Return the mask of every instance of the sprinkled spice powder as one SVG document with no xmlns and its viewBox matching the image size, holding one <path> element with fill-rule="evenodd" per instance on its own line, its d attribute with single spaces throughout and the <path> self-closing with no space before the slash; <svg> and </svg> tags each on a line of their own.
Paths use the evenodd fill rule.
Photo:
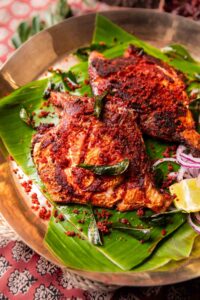
<svg viewBox="0 0 200 300">
<path fill-rule="evenodd" d="M 140 216 L 144 216 L 145 213 L 143 209 L 141 208 L 140 207 L 137 211 L 137 216 L 142 217 Z"/>
<path fill-rule="evenodd" d="M 74 209 L 71 211 L 75 214 L 79 214 L 79 210 L 78 209 Z"/>
<path fill-rule="evenodd" d="M 26 193 L 30 193 L 30 192 L 32 189 L 32 180 L 27 180 L 29 181 L 25 181 L 21 183 L 21 185 L 24 189 Z"/>
<path fill-rule="evenodd" d="M 57 219 L 60 221 L 64 221 L 65 219 L 63 214 L 61 212 L 59 215 L 58 213 Z"/>
<path fill-rule="evenodd" d="M 49 220 L 51 215 L 51 211 L 48 210 L 44 207 L 42 207 L 39 212 L 39 217 L 44 220 Z"/>
<path fill-rule="evenodd" d="M 38 200 L 38 197 L 36 193 L 33 193 L 31 196 L 32 199 L 32 203 L 35 204 L 39 205 L 40 204 Z"/>
<path fill-rule="evenodd" d="M 41 111 L 38 115 L 39 118 L 46 118 L 49 114 L 51 112 L 45 111 Z"/>
<path fill-rule="evenodd" d="M 85 222 L 85 220 L 83 219 L 81 219 L 79 220 L 78 221 L 79 224 L 84 224 Z"/>
<path fill-rule="evenodd" d="M 99 230 L 104 235 L 106 235 L 110 233 L 110 229 L 112 228 L 110 228 L 112 224 L 112 222 L 106 221 L 98 221 L 97 224 L 97 226 Z"/>
<path fill-rule="evenodd" d="M 120 223 L 129 225 L 130 223 L 128 219 L 124 218 L 120 219 L 119 220 Z"/>
<path fill-rule="evenodd" d="M 77 234 L 73 231 L 69 231 L 65 232 L 66 235 L 70 237 L 75 237 L 76 235 Z"/>
</svg>

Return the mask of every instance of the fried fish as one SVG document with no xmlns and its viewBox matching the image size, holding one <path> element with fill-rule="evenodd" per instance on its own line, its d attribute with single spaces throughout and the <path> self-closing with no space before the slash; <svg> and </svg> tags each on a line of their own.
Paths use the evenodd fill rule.
<svg viewBox="0 0 200 300">
<path fill-rule="evenodd" d="M 98 95 L 107 90 L 111 91 L 106 100 L 121 106 L 133 109 L 138 116 L 138 125 L 142 132 L 150 136 L 164 140 L 177 142 L 186 144 L 194 152 L 200 152 L 200 136 L 195 129 L 195 123 L 191 113 L 188 108 L 190 101 L 186 93 L 186 87 L 184 81 L 183 75 L 179 73 L 173 68 L 167 64 L 149 55 L 145 54 L 143 50 L 130 45 L 123 57 L 111 59 L 107 59 L 101 54 L 97 52 L 92 52 L 89 58 L 89 69 L 90 81 L 94 95 Z"/>
<path fill-rule="evenodd" d="M 166 210 L 172 200 L 169 194 L 159 191 L 155 188 L 150 170 L 150 165 L 146 152 L 141 132 L 135 121 L 136 116 L 134 111 L 128 108 L 119 106 L 118 103 L 106 102 L 101 120 L 94 115 L 94 98 L 71 96 L 65 93 L 51 93 L 50 101 L 59 111 L 60 119 L 59 124 L 53 127 L 40 130 L 34 135 L 32 142 L 32 156 L 40 177 L 47 189 L 50 195 L 55 202 L 68 203 L 76 203 L 85 204 L 90 203 L 96 206 L 111 208 L 116 207 L 119 211 L 131 210 L 143 207 L 147 207 L 157 212 Z M 112 166 L 126 159 L 130 162 L 128 168 L 123 174 L 117 175 L 98 175 L 90 170 L 80 167 L 81 162 L 87 165 L 104 166 Z"/>
</svg>

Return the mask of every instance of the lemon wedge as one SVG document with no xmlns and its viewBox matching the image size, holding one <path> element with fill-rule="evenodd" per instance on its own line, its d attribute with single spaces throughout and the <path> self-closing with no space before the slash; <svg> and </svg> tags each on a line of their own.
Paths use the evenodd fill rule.
<svg viewBox="0 0 200 300">
<path fill-rule="evenodd" d="M 193 178 L 191 179 L 186 179 L 172 185 L 169 187 L 171 195 L 176 195 L 176 198 L 174 199 L 174 203 L 177 209 L 183 210 L 189 213 L 190 212 L 195 212 L 200 211 L 200 187 L 197 178 Z"/>
</svg>

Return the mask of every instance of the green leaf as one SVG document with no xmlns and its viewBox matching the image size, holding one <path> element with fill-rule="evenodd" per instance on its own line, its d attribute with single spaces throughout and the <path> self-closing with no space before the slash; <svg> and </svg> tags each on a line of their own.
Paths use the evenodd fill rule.
<svg viewBox="0 0 200 300">
<path fill-rule="evenodd" d="M 44 20 L 40 20 L 40 16 L 38 15 L 34 16 L 30 22 L 21 22 L 18 27 L 17 30 L 16 34 L 13 36 L 11 40 L 15 48 L 19 47 L 33 35 L 48 27 L 56 24 L 64 19 L 72 16 L 72 12 L 71 9 L 66 0 L 58 0 L 58 2 L 56 8 L 53 12 L 46 12 Z"/>
<path fill-rule="evenodd" d="M 44 29 L 44 25 L 42 23 L 40 19 L 40 16 L 38 15 L 36 16 L 34 16 L 32 20 L 31 33 L 31 35 L 33 35 L 39 32 L 43 29 Z"/>
<path fill-rule="evenodd" d="M 146 262 L 134 269 L 134 271 L 145 271 L 154 270 L 158 268 L 162 267 L 172 261 L 179 261 L 189 257 L 192 251 L 194 241 L 198 234 L 194 232 L 194 231 L 186 222 L 185 224 L 178 228 L 175 233 L 174 233 L 167 238 Z"/>
<path fill-rule="evenodd" d="M 90 206 L 91 212 L 91 220 L 88 227 L 88 236 L 89 242 L 90 242 L 95 245 L 103 245 L 103 244 L 98 228 L 92 206 Z"/>
<path fill-rule="evenodd" d="M 72 16 L 72 12 L 70 7 L 68 3 L 68 1 L 64 0 L 59 0 L 57 4 L 56 10 L 56 14 L 62 18 L 60 19 L 64 19 Z"/>
<path fill-rule="evenodd" d="M 22 44 L 18 34 L 15 34 L 11 39 L 13 45 L 16 49 L 20 47 L 21 45 Z"/>
<path fill-rule="evenodd" d="M 111 271 L 115 272 L 121 269 L 111 262 L 109 258 L 105 257 L 101 252 L 94 248 L 94 247 L 88 240 L 82 239 L 78 236 L 72 237 L 66 235 L 66 231 L 77 231 L 73 225 L 66 220 L 62 222 L 57 222 L 53 216 L 49 223 L 48 230 L 45 237 L 45 243 L 51 252 L 55 255 L 61 260 L 63 264 L 69 267 L 82 270 L 98 271 L 103 272 L 107 272 Z"/>
<path fill-rule="evenodd" d="M 78 56 L 77 57 L 83 61 L 87 61 L 90 53 L 95 50 L 95 51 L 102 52 L 111 47 L 109 46 L 104 43 L 95 43 L 90 46 L 78 48 L 74 53 L 74 54 Z"/>
<path fill-rule="evenodd" d="M 17 31 L 19 35 L 21 42 L 22 43 L 26 41 L 30 35 L 31 29 L 28 23 L 27 22 L 24 22 L 20 23 L 20 24 L 17 30 Z"/>
<path fill-rule="evenodd" d="M 21 109 L 19 113 L 21 120 L 26 123 L 26 124 L 30 126 L 31 124 L 31 116 L 30 115 L 25 108 L 21 108 Z"/>
<path fill-rule="evenodd" d="M 153 175 L 155 185 L 157 188 L 161 188 L 162 185 L 164 180 L 164 176 L 163 171 L 159 168 L 158 168 L 154 170 Z"/>
<path fill-rule="evenodd" d="M 197 99 L 191 102 L 189 106 L 189 108 L 191 111 L 193 115 L 193 117 L 196 123 L 196 127 L 198 132 L 200 133 L 200 98 L 197 98 Z"/>
<path fill-rule="evenodd" d="M 196 75 L 200 73 L 200 63 L 195 61 L 189 61 L 174 57 L 173 59 L 164 54 L 160 50 L 145 42 L 133 35 L 128 33 L 121 28 L 114 24 L 103 16 L 99 14 L 96 19 L 96 27 L 93 38 L 93 43 L 98 43 L 102 41 L 108 45 L 115 46 L 110 49 L 105 51 L 104 54 L 106 57 L 111 58 L 117 57 L 122 55 L 129 45 L 132 44 L 139 48 L 143 48 L 146 53 L 155 57 L 169 64 L 187 75 L 188 79 L 193 80 L 197 80 Z M 180 45 L 179 50 L 180 53 L 180 48 L 183 50 Z M 175 47 L 178 48 L 178 46 Z"/>
<path fill-rule="evenodd" d="M 95 220 L 93 218 L 90 222 L 88 229 L 88 236 L 89 242 L 95 245 L 103 245 L 102 241 L 101 240 L 100 234 Z"/>
<path fill-rule="evenodd" d="M 0 100 L 0 136 L 8 152 L 13 156 L 16 161 L 22 168 L 26 174 L 37 178 L 36 170 L 34 165 L 30 154 L 31 144 L 31 139 L 35 131 L 21 120 L 20 116 L 20 112 L 22 107 L 31 114 L 32 112 L 37 110 L 41 105 L 43 101 L 42 96 L 48 80 L 44 78 L 44 80 L 32 82 L 23 87 L 18 89 L 8 96 Z"/>
<path fill-rule="evenodd" d="M 113 47 L 113 44 L 121 43 L 129 41 L 133 38 L 133 36 L 115 24 L 105 17 L 99 14 L 97 14 L 95 24 L 95 28 L 93 36 L 92 44 L 98 44 L 103 42 L 104 43 L 108 45 L 112 45 Z M 105 31 L 107 31 L 107 34 L 105 34 Z"/>
<path fill-rule="evenodd" d="M 96 96 L 95 97 L 94 111 L 94 115 L 98 118 L 100 118 L 102 111 L 103 107 L 103 103 L 106 96 L 108 92 L 106 90 L 103 94 Z"/>
<path fill-rule="evenodd" d="M 80 164 L 77 166 L 91 171 L 98 175 L 107 175 L 114 176 L 122 174 L 127 170 L 129 165 L 129 161 L 128 159 L 124 159 L 124 160 L 114 165 L 108 166 L 104 165 L 100 166 L 83 164 Z"/>
<path fill-rule="evenodd" d="M 184 60 L 190 62 L 196 62 L 189 53 L 186 49 L 186 48 L 179 44 L 171 44 L 161 49 L 163 53 L 165 53 L 168 57 L 173 59 L 176 58 L 182 60 Z"/>
<path fill-rule="evenodd" d="M 77 79 L 74 73 L 70 70 L 67 72 L 59 70 L 50 70 L 53 76 L 52 78 L 53 80 L 53 84 L 48 88 L 52 90 L 63 91 L 72 91 L 78 88 L 78 84 Z"/>
<path fill-rule="evenodd" d="M 170 222 L 165 226 L 166 232 L 165 236 L 162 235 L 162 227 L 154 226 L 151 231 L 149 239 L 143 243 L 132 235 L 126 230 L 113 229 L 111 233 L 103 236 L 103 246 L 97 246 L 89 243 L 88 236 L 88 228 L 91 221 L 91 208 L 78 205 L 69 205 L 67 206 L 60 206 L 59 209 L 65 217 L 65 221 L 56 223 L 52 218 L 45 240 L 45 241 L 51 248 L 52 251 L 61 258 L 65 265 L 69 266 L 73 265 L 73 258 L 67 255 L 67 249 L 71 249 L 72 238 L 65 235 L 64 232 L 69 228 L 69 224 L 71 224 L 70 230 L 77 231 L 79 232 L 84 240 L 76 241 L 78 245 L 75 249 L 75 241 L 73 241 L 74 246 L 73 251 L 78 253 L 80 246 L 84 249 L 80 253 L 82 268 L 84 270 L 92 270 L 101 271 L 102 269 L 98 264 L 98 260 L 95 267 L 92 263 L 88 262 L 88 247 L 90 247 L 90 254 L 92 259 L 96 254 L 98 252 L 111 262 L 119 270 L 130 270 L 150 256 L 157 244 L 185 222 L 185 216 L 181 213 L 174 214 L 170 216 Z M 121 213 L 114 210 L 107 210 L 107 209 L 102 211 L 110 213 L 109 221 L 115 224 L 124 218 L 129 220 L 130 226 L 134 227 L 145 228 L 147 223 L 141 221 L 140 219 L 134 211 Z M 55 230 L 56 239 L 49 236 L 49 232 L 52 235 Z M 103 210 L 97 209 L 95 215 L 97 215 Z M 86 254 L 82 252 L 87 248 Z M 113 266 L 111 269 L 106 271 L 113 271 Z M 84 220 L 83 224 L 78 221 Z M 103 264 L 106 260 L 102 260 Z"/>
<path fill-rule="evenodd" d="M 15 48 L 19 48 L 21 45 L 23 43 L 28 39 L 31 33 L 31 28 L 29 24 L 27 23 L 29 22 L 21 22 L 18 27 L 17 30 L 16 34 L 13 36 L 12 41 L 12 42 L 15 47 Z"/>
<path fill-rule="evenodd" d="M 146 241 L 150 239 L 150 235 L 151 233 L 152 227 L 148 228 L 144 228 L 129 226 L 131 225 L 122 224 L 119 222 L 117 222 L 112 224 L 112 229 L 116 229 L 120 231 L 123 231 L 132 236 L 136 239 L 142 242 Z"/>
</svg>

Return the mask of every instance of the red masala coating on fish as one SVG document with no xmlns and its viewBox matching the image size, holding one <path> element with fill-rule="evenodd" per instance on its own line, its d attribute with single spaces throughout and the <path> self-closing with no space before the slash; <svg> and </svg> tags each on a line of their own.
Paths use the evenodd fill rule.
<svg viewBox="0 0 200 300">
<path fill-rule="evenodd" d="M 125 106 L 133 109 L 138 116 L 138 122 L 139 126 L 143 132 L 152 136 L 166 140 L 184 142 L 196 150 L 200 151 L 200 136 L 195 130 L 195 125 L 191 114 L 188 109 L 189 99 L 185 91 L 186 87 L 183 79 L 183 75 L 175 71 L 172 67 L 161 61 L 146 54 L 133 46 L 130 46 L 123 57 L 112 59 L 105 59 L 99 52 L 93 52 L 90 57 L 89 67 L 90 80 L 94 94 L 100 94 L 107 89 L 110 93 L 107 97 L 107 101 L 116 102 L 121 106 Z"/>
<path fill-rule="evenodd" d="M 162 194 L 156 190 L 152 181 L 149 166 L 149 162 L 145 150 L 143 139 L 135 121 L 135 113 L 131 110 L 110 102 L 106 103 L 104 107 L 102 118 L 98 119 L 94 114 L 94 98 L 70 96 L 68 94 L 56 93 L 52 93 L 51 98 L 52 104 L 60 108 L 60 123 L 55 127 L 41 133 L 41 131 L 33 137 L 33 158 L 40 176 L 53 200 L 57 202 L 72 202 L 84 204 L 89 202 L 96 206 L 107 207 L 117 207 L 120 211 L 129 210 L 141 207 L 149 207 L 156 211 L 165 210 L 172 201 L 164 193 Z M 99 176 L 88 170 L 78 167 L 80 163 L 92 165 L 114 165 L 124 160 L 125 158 L 130 160 L 129 168 L 124 174 L 116 176 L 109 176 L 107 175 Z M 44 156 L 48 160 L 44 164 Z"/>
</svg>

